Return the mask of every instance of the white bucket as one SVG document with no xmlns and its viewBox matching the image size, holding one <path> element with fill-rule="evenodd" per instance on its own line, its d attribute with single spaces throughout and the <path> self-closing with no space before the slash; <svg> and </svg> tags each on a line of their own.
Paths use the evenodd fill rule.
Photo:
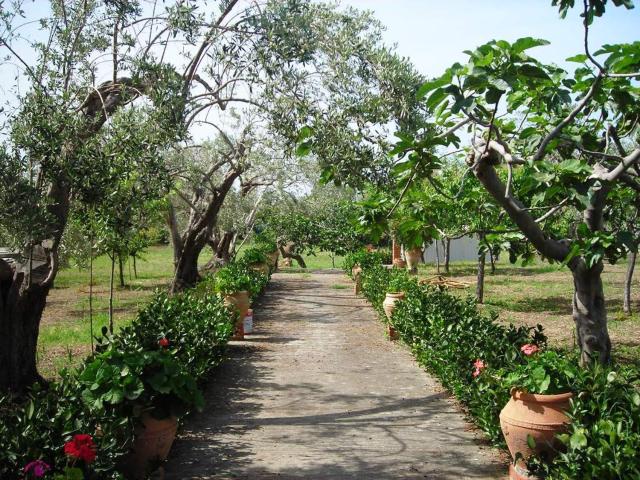
<svg viewBox="0 0 640 480">
<path fill-rule="evenodd" d="M 248 334 L 252 333 L 253 327 L 253 310 L 249 309 L 246 314 L 245 316 L 243 326 L 244 324 L 244 334 Z"/>
</svg>

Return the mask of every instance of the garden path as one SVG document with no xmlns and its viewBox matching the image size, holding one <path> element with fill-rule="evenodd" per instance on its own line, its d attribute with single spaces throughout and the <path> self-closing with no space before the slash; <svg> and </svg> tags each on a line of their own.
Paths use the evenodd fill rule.
<svg viewBox="0 0 640 480">
<path fill-rule="evenodd" d="M 254 307 L 255 331 L 243 342 L 232 342 L 230 357 L 213 375 L 206 393 L 206 410 L 189 418 L 182 433 L 176 441 L 166 468 L 166 479 L 441 479 L 504 479 L 505 463 L 496 451 L 485 445 L 438 384 L 418 366 L 406 348 L 385 338 L 383 325 L 366 301 L 353 295 L 351 282 L 337 271 L 321 271 L 310 274 L 276 273 L 261 303 Z"/>
</svg>

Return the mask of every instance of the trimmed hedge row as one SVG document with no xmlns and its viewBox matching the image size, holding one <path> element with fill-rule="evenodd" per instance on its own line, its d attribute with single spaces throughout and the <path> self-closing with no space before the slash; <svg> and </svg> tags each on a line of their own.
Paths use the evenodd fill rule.
<svg viewBox="0 0 640 480">
<path fill-rule="evenodd" d="M 407 296 L 406 300 L 398 303 L 391 321 L 401 338 L 412 350 L 418 362 L 427 370 L 439 378 L 443 386 L 462 402 L 471 418 L 487 435 L 494 444 L 504 446 L 498 415 L 509 398 L 508 375 L 524 366 L 547 368 L 547 374 L 554 375 L 553 369 L 540 358 L 537 366 L 535 356 L 529 358 L 520 350 L 523 345 L 530 344 L 546 349 L 546 339 L 541 327 L 507 326 L 495 322 L 496 317 L 479 311 L 473 298 L 460 298 L 442 288 L 423 285 L 403 271 L 386 269 L 375 257 L 368 256 L 362 275 L 362 292 L 385 322 L 382 304 L 391 282 L 395 291 L 400 284 Z M 639 371 L 617 365 L 581 369 L 577 367 L 577 356 L 567 352 L 557 352 L 564 364 L 573 366 L 569 374 L 576 394 L 569 415 L 572 420 L 570 431 L 561 437 L 565 448 L 550 465 L 533 458 L 530 463 L 531 469 L 552 479 L 640 479 L 640 396 L 638 392 Z M 481 374 L 475 373 L 474 365 L 480 359 L 487 367 Z M 350 275 L 353 260 L 345 263 L 345 271 Z"/>
<path fill-rule="evenodd" d="M 158 391 L 140 392 L 139 388 L 149 388 L 150 382 L 141 382 L 139 375 L 145 375 L 144 362 L 159 362 L 169 375 L 166 381 L 174 390 L 187 395 L 194 395 L 195 382 L 201 382 L 211 370 L 223 360 L 227 342 L 232 335 L 235 316 L 223 303 L 221 296 L 214 291 L 215 280 L 213 276 L 203 280 L 196 288 L 174 295 L 159 293 L 138 314 L 133 323 L 111 338 L 104 332 L 96 353 L 88 357 L 79 368 L 69 371 L 62 371 L 60 380 L 44 388 L 35 384 L 28 399 L 18 406 L 5 397 L 0 399 L 0 479 L 15 480 L 25 478 L 23 470 L 28 463 L 39 459 L 52 467 L 50 475 L 63 469 L 67 463 L 63 446 L 74 434 L 85 433 L 92 435 L 97 447 L 97 457 L 91 465 L 91 474 L 84 473 L 86 478 L 107 479 L 123 479 L 115 466 L 127 454 L 132 443 L 138 412 L 132 411 L 133 402 L 118 402 L 120 394 L 125 398 L 158 398 L 163 393 Z M 253 285 L 252 296 L 259 294 L 268 283 L 269 277 L 251 269 L 242 262 L 229 268 L 234 275 L 250 276 Z M 140 369 L 127 384 L 127 373 L 119 371 L 119 365 L 127 365 L 126 361 L 140 364 Z M 192 403 L 196 405 L 202 400 L 198 391 Z M 114 371 L 114 378 L 105 378 L 105 372 Z"/>
</svg>

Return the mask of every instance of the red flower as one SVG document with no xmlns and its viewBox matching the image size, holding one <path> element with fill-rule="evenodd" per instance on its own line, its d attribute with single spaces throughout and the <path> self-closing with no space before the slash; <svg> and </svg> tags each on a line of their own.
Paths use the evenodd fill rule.
<svg viewBox="0 0 640 480">
<path fill-rule="evenodd" d="M 96 457 L 96 447 L 91 436 L 87 434 L 76 434 L 71 441 L 67 442 L 64 447 L 64 452 L 67 456 L 82 460 L 87 464 L 92 463 Z"/>
<path fill-rule="evenodd" d="M 472 375 L 475 378 L 479 376 L 484 368 L 486 368 L 486 364 L 482 360 L 478 359 L 474 362 L 474 365 L 475 369 Z"/>
<path fill-rule="evenodd" d="M 164 348 L 168 347 L 170 342 L 169 341 L 166 337 L 162 337 L 158 342 L 159 345 Z"/>
<path fill-rule="evenodd" d="M 26 465 L 23 470 L 26 475 L 31 475 L 35 478 L 39 478 L 43 477 L 51 468 L 48 464 L 43 461 L 38 459 L 31 462 Z"/>
<path fill-rule="evenodd" d="M 527 356 L 531 356 L 532 355 L 540 350 L 538 346 L 533 344 L 526 344 L 521 347 L 521 351 Z"/>
</svg>

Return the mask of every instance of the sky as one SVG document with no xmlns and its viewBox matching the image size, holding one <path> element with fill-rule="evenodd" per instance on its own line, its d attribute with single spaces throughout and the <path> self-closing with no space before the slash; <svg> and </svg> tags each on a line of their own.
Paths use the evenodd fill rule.
<svg viewBox="0 0 640 480">
<path fill-rule="evenodd" d="M 583 51 L 583 30 L 578 6 L 563 20 L 559 16 L 558 10 L 551 6 L 551 0 L 341 0 L 341 4 L 364 10 L 372 10 L 377 18 L 387 27 L 384 36 L 386 44 L 396 44 L 399 53 L 410 58 L 419 71 L 429 77 L 439 76 L 448 67 L 457 61 L 466 62 L 465 50 L 470 50 L 492 39 L 502 39 L 510 41 L 528 36 L 549 40 L 552 44 L 531 50 L 530 54 L 542 61 L 565 65 L 565 59 Z M 640 40 L 640 2 L 636 2 L 636 9 L 630 10 L 615 6 L 609 0 L 605 16 L 596 19 L 590 30 L 590 49 L 595 52 L 599 46 L 608 43 L 626 43 Z"/>
</svg>

